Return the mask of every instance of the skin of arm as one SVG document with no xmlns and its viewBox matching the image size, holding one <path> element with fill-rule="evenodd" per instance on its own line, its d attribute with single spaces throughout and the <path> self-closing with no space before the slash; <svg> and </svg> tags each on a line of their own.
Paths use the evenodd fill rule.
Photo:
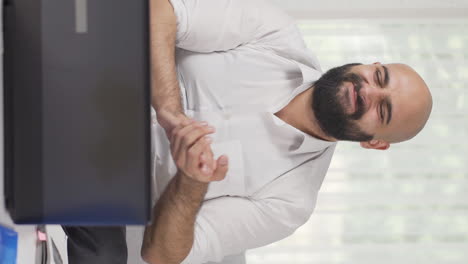
<svg viewBox="0 0 468 264">
<path fill-rule="evenodd" d="M 170 137 L 173 129 L 183 122 L 187 122 L 189 119 L 184 112 L 181 101 L 180 89 L 176 73 L 175 58 L 175 42 L 177 30 L 177 22 L 173 7 L 168 0 L 149 0 L 150 16 L 150 28 L 151 72 L 151 103 L 156 112 L 158 123 L 163 127 L 168 138 Z M 204 163 L 214 169 L 215 164 L 213 161 Z M 205 151 L 207 155 L 212 156 L 213 154 L 211 148 Z"/>
<path fill-rule="evenodd" d="M 204 136 L 215 131 L 200 131 L 203 122 L 196 122 L 185 116 L 181 102 L 180 89 L 177 78 L 175 64 L 175 43 L 177 28 L 177 23 L 173 8 L 168 0 L 150 0 L 151 93 L 152 92 L 151 102 L 157 114 L 158 121 L 165 130 L 170 142 L 172 156 L 178 167 L 178 172 L 169 183 L 165 190 L 153 209 L 153 219 L 151 224 L 146 227 L 141 252 L 142 260 L 152 264 L 169 264 L 182 262 L 189 253 L 193 244 L 195 218 L 207 191 L 209 182 L 224 179 L 227 171 L 227 156 L 222 156 L 215 160 L 208 141 Z M 208 171 L 201 171 L 206 166 Z"/>
<path fill-rule="evenodd" d="M 173 130 L 170 140 L 171 153 L 178 168 L 178 172 L 171 180 L 153 209 L 153 222 L 146 227 L 141 252 L 142 260 L 152 264 L 173 264 L 182 262 L 189 253 L 192 247 L 194 238 L 194 226 L 197 213 L 202 203 L 210 182 L 224 179 L 228 169 L 228 163 L 227 156 L 222 155 L 214 162 L 212 155 L 204 154 L 210 147 L 211 139 L 205 135 L 215 132 L 214 128 L 209 126 L 206 122 L 189 121 L 184 121 Z M 206 161 L 215 163 L 215 169 L 204 170 Z"/>
<path fill-rule="evenodd" d="M 178 172 L 169 183 L 163 194 L 153 209 L 153 223 L 145 229 L 144 240 L 141 253 L 143 260 L 149 263 L 169 264 L 182 262 L 185 257 L 189 254 L 193 243 L 194 225 L 197 213 L 202 203 L 208 187 L 208 183 L 203 183 L 195 181 L 191 179 L 182 173 Z"/>
<path fill-rule="evenodd" d="M 175 58 L 175 44 L 177 28 L 177 22 L 173 7 L 168 0 L 149 0 L 150 14 L 150 40 L 151 72 L 151 103 L 157 114 L 158 121 L 165 130 L 168 136 L 172 129 L 180 122 L 187 119 L 184 113 L 181 101 L 181 95 L 176 73 Z M 171 123 L 170 120 L 175 120 L 175 123 Z"/>
</svg>

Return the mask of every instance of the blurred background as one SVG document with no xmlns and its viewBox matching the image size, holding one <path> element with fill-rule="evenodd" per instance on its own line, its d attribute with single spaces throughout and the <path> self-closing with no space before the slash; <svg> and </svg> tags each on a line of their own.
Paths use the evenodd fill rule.
<svg viewBox="0 0 468 264">
<path fill-rule="evenodd" d="M 347 263 L 412 264 L 416 263 L 435 264 L 468 264 L 468 142 L 465 138 L 468 134 L 468 36 L 468 1 L 407 0 L 387 1 L 356 0 L 352 1 L 329 0 L 325 2 L 300 0 L 270 0 L 286 10 L 297 22 L 305 37 L 306 44 L 318 57 L 324 71 L 336 66 L 352 62 L 371 63 L 375 62 L 388 63 L 399 62 L 411 65 L 422 75 L 432 91 L 434 104 L 431 118 L 422 132 L 409 142 L 393 145 L 386 151 L 363 150 L 357 143 L 339 143 L 319 195 L 316 209 L 310 220 L 290 237 L 265 247 L 247 251 L 247 263 L 252 264 L 268 263 L 309 264 L 343 264 Z"/>
</svg>

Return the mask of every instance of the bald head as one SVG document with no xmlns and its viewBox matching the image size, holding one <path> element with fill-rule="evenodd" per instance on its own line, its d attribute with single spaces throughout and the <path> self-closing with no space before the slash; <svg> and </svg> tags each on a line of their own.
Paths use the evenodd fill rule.
<svg viewBox="0 0 468 264">
<path fill-rule="evenodd" d="M 380 138 L 391 143 L 401 142 L 412 138 L 422 130 L 426 123 L 430 115 L 432 107 L 432 97 L 429 88 L 422 78 L 414 69 L 407 65 L 403 64 L 390 64 L 384 65 L 388 69 L 388 73 L 393 80 L 388 84 L 390 91 L 388 94 L 392 103 L 392 112 L 394 123 L 385 128 L 380 131 Z"/>
</svg>

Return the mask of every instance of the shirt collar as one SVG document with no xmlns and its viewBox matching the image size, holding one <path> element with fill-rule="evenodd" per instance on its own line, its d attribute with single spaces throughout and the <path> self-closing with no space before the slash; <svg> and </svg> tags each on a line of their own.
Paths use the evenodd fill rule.
<svg viewBox="0 0 468 264">
<path fill-rule="evenodd" d="M 321 151 L 331 146 L 336 145 L 336 142 L 332 142 L 323 140 L 310 135 L 305 133 L 298 129 L 288 124 L 276 116 L 272 113 L 270 115 L 273 120 L 274 124 L 283 128 L 289 133 L 294 134 L 294 138 L 299 142 L 292 142 L 292 146 L 290 150 L 293 154 L 309 153 Z"/>
<path fill-rule="evenodd" d="M 302 141 L 298 146 L 296 149 L 292 149 L 292 153 L 298 154 L 301 153 L 307 153 L 320 151 L 325 149 L 329 147 L 330 146 L 335 145 L 337 142 L 328 141 L 320 139 L 308 134 L 301 131 L 294 127 L 289 125 L 290 124 L 284 124 L 288 126 L 289 126 L 291 130 L 295 130 L 294 132 L 301 136 L 300 137 Z"/>
<path fill-rule="evenodd" d="M 331 146 L 336 145 L 337 142 L 326 141 L 312 136 L 301 131 L 298 132 L 302 134 L 302 138 L 303 140 L 301 144 L 300 144 L 298 148 L 292 151 L 294 153 L 302 153 L 315 152 L 323 150 Z"/>
<path fill-rule="evenodd" d="M 322 73 L 321 69 L 319 68 L 313 68 L 312 65 L 305 65 L 299 62 L 296 62 L 301 71 L 302 76 L 303 84 L 307 84 L 310 86 L 309 87 L 317 80 L 321 77 Z"/>
<path fill-rule="evenodd" d="M 306 49 L 307 50 L 301 50 L 301 54 L 292 58 L 299 68 L 302 75 L 302 84 L 293 91 L 293 97 L 297 96 L 300 93 L 311 87 L 314 82 L 320 78 L 323 73 L 319 63 L 317 59 L 313 53 Z M 291 148 L 291 152 L 297 154 L 321 151 L 331 146 L 335 146 L 337 142 L 326 141 L 307 134 L 286 123 L 274 115 L 274 112 L 270 113 L 276 125 L 289 128 L 287 129 L 292 133 L 294 133 L 301 142 L 295 145 Z M 283 103 L 282 107 L 284 107 Z"/>
</svg>

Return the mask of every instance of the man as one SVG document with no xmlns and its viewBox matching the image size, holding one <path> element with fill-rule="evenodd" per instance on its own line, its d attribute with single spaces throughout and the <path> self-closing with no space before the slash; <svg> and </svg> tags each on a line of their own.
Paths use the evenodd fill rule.
<svg viewBox="0 0 468 264">
<path fill-rule="evenodd" d="M 386 150 L 392 144 L 410 139 L 424 127 L 432 108 L 431 94 L 422 79 L 411 67 L 401 64 L 350 64 L 335 68 L 322 75 L 320 67 L 316 59 L 307 49 L 294 22 L 278 9 L 260 0 L 151 0 L 152 79 L 153 103 L 159 123 L 156 129 L 156 203 L 153 210 L 153 222 L 146 228 L 141 254 L 147 263 L 245 263 L 244 250 L 266 245 L 290 235 L 309 218 L 314 209 L 317 193 L 327 171 L 337 140 L 359 141 L 363 148 Z"/>
</svg>

